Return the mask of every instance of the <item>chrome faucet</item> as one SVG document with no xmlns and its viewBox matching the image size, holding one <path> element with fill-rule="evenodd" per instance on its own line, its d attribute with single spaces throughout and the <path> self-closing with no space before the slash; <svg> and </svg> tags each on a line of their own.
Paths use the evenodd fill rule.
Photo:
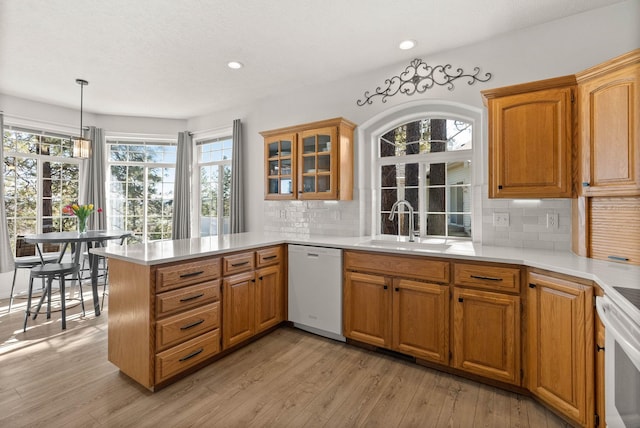
<svg viewBox="0 0 640 428">
<path fill-rule="evenodd" d="M 402 205 L 407 207 L 409 211 L 409 242 L 414 242 L 414 209 L 408 201 L 404 200 L 397 200 L 393 205 L 390 212 L 389 216 L 389 220 L 393 220 L 396 212 L 398 212 L 398 206 Z M 397 229 L 400 230 L 400 227 Z"/>
</svg>

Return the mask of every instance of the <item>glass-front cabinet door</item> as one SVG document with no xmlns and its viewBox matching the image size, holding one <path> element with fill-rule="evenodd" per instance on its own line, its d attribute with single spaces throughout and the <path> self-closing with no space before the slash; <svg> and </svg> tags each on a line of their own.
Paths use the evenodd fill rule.
<svg viewBox="0 0 640 428">
<path fill-rule="evenodd" d="M 333 127 L 322 128 L 304 131 L 299 134 L 299 147 L 298 154 L 299 176 L 298 199 L 336 199 L 338 194 L 337 183 L 337 128 Z"/>
<path fill-rule="evenodd" d="M 268 138 L 265 141 L 266 176 L 265 191 L 265 199 L 296 199 L 296 192 L 297 178 L 295 173 L 296 145 L 296 133 L 281 135 Z"/>
</svg>

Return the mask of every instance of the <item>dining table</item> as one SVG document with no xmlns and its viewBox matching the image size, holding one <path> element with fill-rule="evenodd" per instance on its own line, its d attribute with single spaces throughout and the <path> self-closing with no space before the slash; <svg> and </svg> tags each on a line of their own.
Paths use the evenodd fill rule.
<svg viewBox="0 0 640 428">
<path fill-rule="evenodd" d="M 95 315 L 100 316 L 100 306 L 98 292 L 98 264 L 96 259 L 100 256 L 91 253 L 92 247 L 103 247 L 108 241 L 115 240 L 123 240 L 128 237 L 132 236 L 131 232 L 119 230 L 89 230 L 84 232 L 71 231 L 61 232 L 51 232 L 35 234 L 28 234 L 24 235 L 25 241 L 36 245 L 38 255 L 42 258 L 41 244 L 60 244 L 61 248 L 58 263 L 61 263 L 64 256 L 69 246 L 73 246 L 73 262 L 79 265 L 83 244 L 87 249 L 89 260 L 91 283 Z M 80 282 L 80 276 L 76 277 Z"/>
</svg>

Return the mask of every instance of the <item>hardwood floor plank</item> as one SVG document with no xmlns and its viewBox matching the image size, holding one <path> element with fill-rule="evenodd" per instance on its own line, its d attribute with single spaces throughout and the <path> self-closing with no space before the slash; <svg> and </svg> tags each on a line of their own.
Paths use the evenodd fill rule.
<svg viewBox="0 0 640 428">
<path fill-rule="evenodd" d="M 95 318 L 91 312 L 84 319 L 77 314 L 63 333 L 56 314 L 49 321 L 41 317 L 31 322 L 26 333 L 22 333 L 23 311 L 0 314 L 0 426 L 21 427 L 55 426 L 130 427 L 188 427 L 192 426 L 249 427 L 441 427 L 500 426 L 521 427 L 567 427 L 565 423 L 533 400 L 447 374 L 428 369 L 402 360 L 320 337 L 292 328 L 282 328 L 155 393 L 146 390 L 121 373 L 107 359 L 107 325 L 108 307 L 101 317 Z"/>
</svg>

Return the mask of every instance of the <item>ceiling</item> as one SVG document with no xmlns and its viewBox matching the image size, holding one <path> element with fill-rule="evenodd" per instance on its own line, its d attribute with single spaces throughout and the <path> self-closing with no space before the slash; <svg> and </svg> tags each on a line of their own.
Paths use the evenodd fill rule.
<svg viewBox="0 0 640 428">
<path fill-rule="evenodd" d="M 93 113 L 183 119 L 246 104 L 282 91 L 334 80 L 476 42 L 501 34 L 615 3 L 619 0 L 235 0 L 0 0 L 0 93 L 71 108 L 79 108 L 80 88 L 74 80 L 82 77 L 90 82 L 84 89 L 85 110 Z M 412 51 L 401 51 L 397 46 L 403 39 L 414 39 L 418 44 Z M 241 70 L 230 70 L 226 64 L 233 59 L 246 65 Z"/>
</svg>

